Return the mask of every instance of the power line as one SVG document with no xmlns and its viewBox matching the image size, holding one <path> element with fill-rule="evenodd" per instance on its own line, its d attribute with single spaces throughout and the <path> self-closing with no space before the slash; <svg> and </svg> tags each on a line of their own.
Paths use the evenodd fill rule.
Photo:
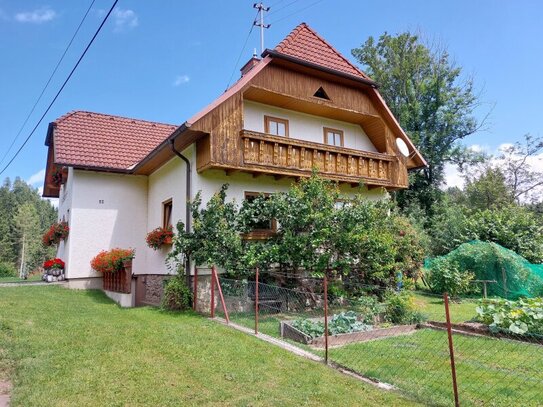
<svg viewBox="0 0 543 407">
<path fill-rule="evenodd" d="M 257 11 L 256 15 L 255 16 L 251 25 L 251 27 L 245 39 L 243 46 L 241 50 L 234 66 L 227 85 L 226 88 L 227 90 L 229 87 L 231 82 L 242 55 L 245 50 L 248 41 L 253 30 L 255 26 L 256 19 L 258 16 L 260 11 Z"/>
<path fill-rule="evenodd" d="M 57 63 L 55 67 L 37 99 L 33 106 L 26 117 L 22 125 L 8 148 L 0 161 L 1 165 L 11 150 L 16 141 L 32 115 L 54 76 L 67 53 L 72 44 L 80 29 L 87 17 L 91 9 L 95 2 L 95 0 L 93 0 L 88 8 L 74 33 L 71 39 L 67 45 L 61 57 Z"/>
<path fill-rule="evenodd" d="M 312 7 L 319 3 L 320 3 L 325 0 L 318 0 L 294 12 L 276 20 L 271 22 L 270 25 L 273 24 L 275 24 L 288 18 L 299 13 Z"/>
<path fill-rule="evenodd" d="M 287 8 L 293 4 L 299 1 L 300 0 L 294 0 L 275 10 L 273 10 L 269 13 L 268 17 L 286 8 Z M 281 1 L 278 2 L 274 4 L 275 5 L 270 6 L 270 8 L 277 4 L 281 2 Z"/>
<path fill-rule="evenodd" d="M 19 154 L 30 139 L 49 111 L 57 99 L 72 76 L 82 60 L 98 35 L 102 28 L 105 24 L 119 0 L 115 0 L 113 4 L 93 36 L 78 60 L 68 76 L 45 111 L 39 120 L 23 143 L 12 158 L 0 172 L 1 176 L 5 171 L 11 164 Z"/>
</svg>

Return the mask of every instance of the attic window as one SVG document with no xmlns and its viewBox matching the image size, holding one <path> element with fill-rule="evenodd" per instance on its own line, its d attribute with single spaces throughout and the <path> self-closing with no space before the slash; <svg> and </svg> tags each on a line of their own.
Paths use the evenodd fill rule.
<svg viewBox="0 0 543 407">
<path fill-rule="evenodd" d="M 318 87 L 320 88 L 315 92 L 313 96 L 316 97 L 327 100 L 331 100 L 330 99 L 322 87 Z"/>
</svg>

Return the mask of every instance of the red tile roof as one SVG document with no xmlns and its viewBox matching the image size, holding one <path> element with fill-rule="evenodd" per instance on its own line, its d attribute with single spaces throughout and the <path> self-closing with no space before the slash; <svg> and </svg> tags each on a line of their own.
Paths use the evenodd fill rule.
<svg viewBox="0 0 543 407">
<path fill-rule="evenodd" d="M 369 77 L 344 57 L 331 45 L 305 23 L 301 23 L 280 43 L 275 47 L 275 51 L 296 58 L 303 60 L 331 69 L 355 76 L 365 79 L 369 79 Z"/>
<path fill-rule="evenodd" d="M 123 170 L 129 169 L 140 161 L 169 136 L 178 126 L 84 111 L 73 111 L 59 118 L 53 123 L 54 129 L 54 141 L 55 163 L 70 166 L 88 167 Z"/>
</svg>

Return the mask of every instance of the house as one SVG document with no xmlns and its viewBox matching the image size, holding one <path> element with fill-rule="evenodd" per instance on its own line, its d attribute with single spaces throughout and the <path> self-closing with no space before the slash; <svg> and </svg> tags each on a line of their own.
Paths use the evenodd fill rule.
<svg viewBox="0 0 543 407">
<path fill-rule="evenodd" d="M 191 224 L 186 202 L 201 190 L 204 203 L 225 183 L 229 184 L 228 196 L 239 202 L 254 193 L 284 191 L 298 178 L 309 176 L 315 167 L 322 176 L 338 182 L 344 195 L 360 193 L 359 184 L 364 183 L 363 194 L 370 198 L 380 198 L 389 191 L 408 187 L 408 170 L 426 166 L 425 161 L 397 122 L 379 93 L 377 84 L 344 57 L 307 25 L 302 22 L 274 49 L 267 49 L 260 58 L 254 57 L 241 68 L 241 78 L 215 101 L 181 125 L 170 125 L 89 112 L 77 111 L 66 114 L 49 125 L 46 141 L 48 149 L 44 197 L 59 197 L 59 217 L 69 223 L 71 230 L 68 239 L 58 246 L 58 256 L 66 261 L 66 277 L 71 288 L 101 287 L 101 276 L 90 268 L 90 260 L 101 250 L 117 247 L 136 248 L 136 257 L 133 264 L 134 279 L 131 294 L 107 293 L 125 306 L 143 303 L 156 303 L 160 295 L 163 279 L 169 272 L 165 260 L 169 248 L 154 251 L 145 245 L 146 234 L 157 227 L 182 221 Z"/>
</svg>

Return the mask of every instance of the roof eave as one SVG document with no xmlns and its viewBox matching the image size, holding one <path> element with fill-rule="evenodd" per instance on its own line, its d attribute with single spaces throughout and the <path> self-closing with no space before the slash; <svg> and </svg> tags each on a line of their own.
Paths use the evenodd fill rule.
<svg viewBox="0 0 543 407">
<path fill-rule="evenodd" d="M 376 89 L 378 88 L 378 84 L 372 80 L 349 74 L 348 73 L 329 68 L 298 58 L 285 54 L 275 50 L 267 49 L 262 53 L 262 57 L 268 56 L 268 55 L 274 58 L 282 59 L 291 62 L 327 73 L 358 82 Z"/>
</svg>

